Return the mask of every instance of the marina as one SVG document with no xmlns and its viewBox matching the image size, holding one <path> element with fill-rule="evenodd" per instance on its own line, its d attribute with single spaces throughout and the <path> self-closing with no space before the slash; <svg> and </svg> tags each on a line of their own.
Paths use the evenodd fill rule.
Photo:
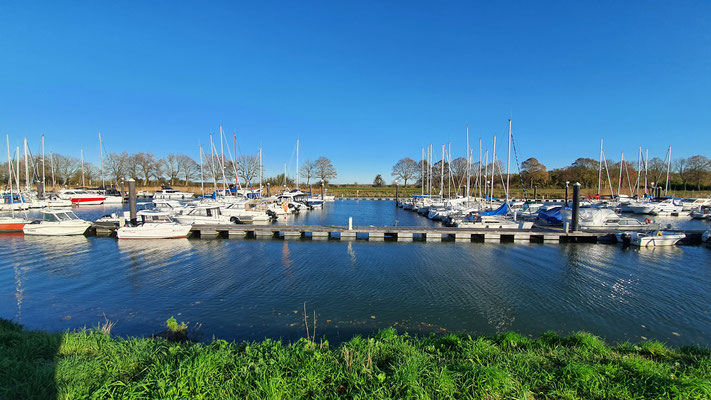
<svg viewBox="0 0 711 400">
<path fill-rule="evenodd" d="M 612 342 L 657 338 L 671 344 L 707 343 L 711 320 L 705 311 L 711 299 L 704 288 L 711 284 L 711 249 L 696 245 L 647 248 L 592 243 L 593 234 L 579 232 L 580 240 L 558 241 L 499 239 L 487 242 L 478 231 L 462 241 L 451 238 L 433 242 L 425 239 L 397 240 L 394 235 L 437 232 L 441 236 L 458 229 L 439 225 L 420 215 L 381 201 L 354 200 L 330 203 L 324 209 L 288 216 L 287 221 L 266 225 L 234 225 L 248 232 L 255 232 L 254 237 L 210 235 L 213 239 L 138 240 L 88 236 L 47 237 L 0 234 L 0 250 L 7 254 L 0 262 L 0 312 L 31 328 L 55 330 L 95 325 L 104 315 L 119 322 L 114 329 L 117 335 L 149 335 L 169 316 L 200 323 L 206 340 L 215 335 L 225 339 L 258 340 L 268 335 L 296 341 L 303 333 L 302 303 L 316 311 L 321 334 L 334 343 L 390 326 L 413 333 L 458 332 L 489 334 L 514 330 L 535 336 L 552 329 L 562 334 L 580 330 L 590 331 Z M 343 234 L 349 214 L 353 216 L 355 236 L 319 240 L 301 233 L 317 229 Z M 93 221 L 105 213 L 121 213 L 125 207 L 82 206 L 73 209 L 80 218 Z M 708 225 L 702 221 L 681 221 L 675 217 L 662 220 L 680 230 L 695 234 Z M 384 240 L 365 237 L 382 231 Z M 378 221 L 391 227 L 370 227 Z"/>
</svg>

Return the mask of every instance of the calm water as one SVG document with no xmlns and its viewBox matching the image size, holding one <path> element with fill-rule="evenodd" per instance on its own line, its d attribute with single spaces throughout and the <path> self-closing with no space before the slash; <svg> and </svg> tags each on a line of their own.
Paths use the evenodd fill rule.
<svg viewBox="0 0 711 400">
<path fill-rule="evenodd" d="M 202 324 L 202 338 L 248 339 L 255 340 L 270 337 L 292 340 L 304 336 L 302 309 L 306 301 L 309 314 L 317 312 L 317 334 L 335 342 L 390 326 L 415 333 L 438 332 L 462 332 L 488 334 L 511 330 L 535 336 L 550 329 L 562 333 L 585 329 L 613 341 L 657 339 L 677 345 L 711 343 L 711 249 L 695 246 L 652 249 L 637 249 L 611 245 L 570 244 L 396 243 L 283 241 L 275 240 L 205 240 L 119 241 L 109 238 L 48 238 L 15 236 L 0 236 L 0 317 L 16 320 L 31 328 L 61 330 L 94 326 L 105 317 L 118 322 L 113 332 L 120 335 L 148 335 L 158 332 L 169 317 Z M 288 219 L 287 223 L 345 225 L 351 215 L 355 225 L 401 225 L 432 224 L 426 218 L 393 207 L 391 202 L 369 201 L 328 203 L 327 209 Z M 100 207 L 80 209 L 78 214 L 95 218 L 111 210 Z M 674 224 L 693 224 L 674 218 Z M 702 222 L 693 228 L 709 227 Z"/>
</svg>

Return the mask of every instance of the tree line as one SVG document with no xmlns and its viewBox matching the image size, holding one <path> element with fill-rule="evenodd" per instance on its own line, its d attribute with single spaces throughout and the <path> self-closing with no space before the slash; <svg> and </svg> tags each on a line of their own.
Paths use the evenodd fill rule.
<svg viewBox="0 0 711 400">
<path fill-rule="evenodd" d="M 160 158 L 149 152 L 132 153 L 122 152 L 108 154 L 103 160 L 103 174 L 101 167 L 89 162 L 82 162 L 79 158 L 54 153 L 44 158 L 44 169 L 41 156 L 28 157 L 27 170 L 31 182 L 41 181 L 44 172 L 46 186 L 99 186 L 104 181 L 105 185 L 121 185 L 129 179 L 134 179 L 140 187 L 159 184 L 182 185 L 186 186 L 203 182 L 207 185 L 214 182 L 223 183 L 233 183 L 238 180 L 244 186 L 258 184 L 261 166 L 257 155 L 239 155 L 235 162 L 222 157 L 208 154 L 202 156 L 202 169 L 200 163 L 188 155 L 172 153 Z M 331 161 L 325 157 L 319 157 L 316 161 L 305 161 L 300 167 L 300 171 L 308 186 L 313 178 L 326 182 L 337 177 L 337 172 Z M 20 158 L 18 172 L 16 160 L 12 162 L 13 174 L 15 178 L 19 175 L 21 183 L 24 187 L 26 172 L 24 158 Z M 271 177 L 262 176 L 262 182 L 277 186 L 282 186 L 285 182 L 284 173 Z M 8 169 L 3 167 L 0 171 L 0 181 L 8 182 Z M 287 175 L 286 184 L 291 187 L 294 185 L 294 178 Z"/>
<path fill-rule="evenodd" d="M 599 161 L 589 158 L 579 158 L 568 166 L 550 170 L 535 158 L 529 158 L 521 163 L 519 168 L 512 165 L 510 179 L 511 184 L 530 188 L 537 187 L 541 188 L 562 187 L 567 183 L 580 182 L 583 188 L 597 188 L 600 171 Z M 439 161 L 431 165 L 431 172 L 427 161 L 416 161 L 410 158 L 400 159 L 392 168 L 391 176 L 400 184 L 407 186 L 408 182 L 420 187 L 423 183 L 423 170 L 426 184 L 431 180 L 431 187 L 439 191 L 443 180 L 447 190 L 450 186 L 460 195 L 466 186 L 467 160 L 462 157 L 450 161 Z M 602 166 L 602 177 L 603 187 L 616 193 L 619 189 L 624 193 L 631 192 L 638 184 L 640 188 L 645 188 L 645 181 L 648 188 L 656 185 L 664 187 L 666 183 L 667 162 L 658 158 L 648 160 L 645 176 L 644 165 L 639 169 L 637 162 L 607 160 Z M 711 160 L 701 154 L 690 157 L 673 159 L 669 175 L 670 188 L 676 190 L 696 190 L 711 189 Z M 506 166 L 503 161 L 497 160 L 495 165 L 475 162 L 470 165 L 470 187 L 474 186 L 481 166 L 482 182 L 485 171 L 489 185 L 493 179 L 495 187 L 502 187 L 506 170 Z M 384 185 L 381 175 L 373 184 Z"/>
</svg>

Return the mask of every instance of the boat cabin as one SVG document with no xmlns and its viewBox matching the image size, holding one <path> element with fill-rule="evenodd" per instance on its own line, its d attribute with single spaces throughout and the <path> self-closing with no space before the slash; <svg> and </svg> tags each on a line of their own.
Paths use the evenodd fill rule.
<svg viewBox="0 0 711 400">
<path fill-rule="evenodd" d="M 42 211 L 42 221 L 51 222 L 58 222 L 76 220 L 81 220 L 74 212 L 70 211 Z"/>
</svg>

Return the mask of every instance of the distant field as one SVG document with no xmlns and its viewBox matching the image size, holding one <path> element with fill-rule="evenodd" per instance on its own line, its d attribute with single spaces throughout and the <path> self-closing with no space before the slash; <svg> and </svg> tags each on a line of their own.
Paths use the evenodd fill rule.
<svg viewBox="0 0 711 400">
<path fill-rule="evenodd" d="M 395 186 L 374 187 L 370 185 L 327 185 L 326 190 L 328 195 L 339 197 L 395 197 L 396 190 Z M 538 188 L 537 193 L 537 198 L 554 199 L 564 198 L 565 194 L 564 188 Z M 711 197 L 711 191 L 689 191 L 676 191 L 670 192 L 671 196 L 684 198 L 693 197 Z M 400 197 L 408 197 L 423 193 L 419 187 L 412 186 L 404 187 L 400 186 L 399 191 Z M 202 189 L 199 185 L 181 186 L 175 184 L 174 189 L 200 194 Z M 511 187 L 511 198 L 524 198 L 523 191 L 520 187 Z M 151 192 L 160 191 L 161 186 L 140 186 L 136 189 Z M 582 195 L 596 195 L 597 188 L 581 189 Z M 494 188 L 494 197 L 504 197 L 506 193 L 500 188 Z M 313 195 L 320 195 L 320 187 L 314 184 L 311 188 Z M 212 193 L 215 187 L 211 184 L 204 187 L 205 193 Z M 532 199 L 535 192 L 531 189 L 526 189 L 527 198 Z M 309 186 L 301 185 L 300 190 L 309 193 Z M 283 188 L 271 188 L 271 194 L 282 189 Z M 478 192 L 473 187 L 470 192 L 475 196 Z M 609 190 L 605 190 L 602 195 L 609 195 Z M 569 190 L 569 196 L 572 196 L 572 185 Z M 438 195 L 439 191 L 433 189 L 433 194 Z M 452 195 L 457 191 L 452 187 Z M 253 189 L 257 189 L 259 185 L 255 185 Z M 222 190 L 222 186 L 218 186 L 218 190 Z M 446 196 L 449 190 L 444 190 Z M 622 194 L 628 194 L 624 190 Z M 264 189 L 266 194 L 266 185 Z M 459 192 L 463 193 L 464 189 Z"/>
</svg>

